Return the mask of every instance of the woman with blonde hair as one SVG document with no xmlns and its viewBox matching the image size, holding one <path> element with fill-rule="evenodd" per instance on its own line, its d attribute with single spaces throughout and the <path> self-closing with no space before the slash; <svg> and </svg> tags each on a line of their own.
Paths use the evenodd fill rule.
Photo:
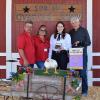
<svg viewBox="0 0 100 100">
<path fill-rule="evenodd" d="M 37 34 L 34 39 L 35 43 L 35 49 L 36 53 L 35 51 L 36 61 L 36 65 L 39 67 L 37 68 L 44 69 L 44 63 L 47 58 L 48 58 L 49 46 L 49 41 L 47 37 L 47 33 L 46 26 L 45 25 L 41 25 L 39 28 L 38 32 L 37 33 Z"/>
</svg>

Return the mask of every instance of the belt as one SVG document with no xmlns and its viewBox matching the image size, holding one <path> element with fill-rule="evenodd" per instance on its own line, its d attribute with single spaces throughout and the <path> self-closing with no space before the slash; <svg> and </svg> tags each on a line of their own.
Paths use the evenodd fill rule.
<svg viewBox="0 0 100 100">
<path fill-rule="evenodd" d="M 55 50 L 51 51 L 55 53 L 60 53 L 60 51 L 53 51 Z"/>
<path fill-rule="evenodd" d="M 67 50 L 55 51 L 53 50 L 54 53 L 59 53 L 63 52 L 61 53 L 65 52 L 69 53 L 69 51 Z"/>
</svg>

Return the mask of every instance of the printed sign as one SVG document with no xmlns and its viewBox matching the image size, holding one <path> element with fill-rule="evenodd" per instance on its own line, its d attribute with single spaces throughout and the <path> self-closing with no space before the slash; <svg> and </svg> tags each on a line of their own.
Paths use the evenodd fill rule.
<svg viewBox="0 0 100 100">
<path fill-rule="evenodd" d="M 15 4 L 15 11 L 16 15 L 15 17 L 16 21 L 24 21 L 28 19 L 31 19 L 33 21 L 60 21 L 58 20 L 63 21 L 69 21 L 71 16 L 76 16 L 80 17 L 81 20 L 82 14 L 82 6 L 79 4 L 72 4 L 74 5 L 67 4 L 63 3 L 65 4 L 50 4 L 46 3 L 44 4 L 42 3 L 38 4 L 40 3 L 36 4 L 35 3 L 33 4 Z"/>
<path fill-rule="evenodd" d="M 83 48 L 71 48 L 69 51 L 69 68 L 72 69 L 83 69 Z"/>
</svg>

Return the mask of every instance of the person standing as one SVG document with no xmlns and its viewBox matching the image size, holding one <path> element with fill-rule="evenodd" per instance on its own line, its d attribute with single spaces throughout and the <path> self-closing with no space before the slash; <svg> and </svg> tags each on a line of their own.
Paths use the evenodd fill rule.
<svg viewBox="0 0 100 100">
<path fill-rule="evenodd" d="M 59 21 L 59 23 L 58 21 L 56 25 L 56 29 L 55 33 L 51 35 L 50 42 L 49 57 L 50 58 L 51 58 L 57 61 L 58 65 L 58 69 L 65 70 L 67 69 L 67 65 L 69 61 L 68 52 L 69 48 L 71 48 L 71 38 L 69 34 L 65 32 L 65 26 L 63 22 Z"/>
<path fill-rule="evenodd" d="M 72 43 L 72 47 L 74 48 L 78 48 L 82 47 L 83 49 L 83 70 L 81 70 L 79 71 L 80 75 L 80 76 L 82 79 L 82 94 L 83 96 L 87 96 L 88 94 L 88 89 L 87 74 L 87 60 L 88 62 L 87 55 L 87 45 L 88 47 L 91 43 L 89 35 L 87 29 L 83 28 L 80 24 L 80 19 L 79 18 L 75 16 L 76 17 L 72 17 L 70 21 L 71 24 L 73 28 L 74 29 L 70 30 L 69 35 L 70 33 Z"/>
<path fill-rule="evenodd" d="M 32 38 L 32 34 L 33 22 L 31 21 L 26 21 L 24 27 L 24 32 L 20 33 L 17 39 L 17 46 L 20 57 L 20 64 L 23 66 L 29 66 L 33 68 L 35 63 L 35 53 L 34 40 Z"/>
<path fill-rule="evenodd" d="M 37 33 L 37 34 L 34 39 L 35 43 L 35 47 L 36 51 L 35 56 L 36 54 L 36 64 L 39 69 L 44 69 L 45 66 L 44 65 L 45 60 L 48 58 L 49 46 L 50 42 L 49 44 L 49 39 L 47 37 L 47 33 L 46 26 L 45 25 L 41 25 L 39 28 L 38 32 Z"/>
</svg>

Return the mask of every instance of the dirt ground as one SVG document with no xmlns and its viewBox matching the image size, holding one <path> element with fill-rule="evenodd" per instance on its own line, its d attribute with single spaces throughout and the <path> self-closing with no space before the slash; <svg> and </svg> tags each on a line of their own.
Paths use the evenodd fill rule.
<svg viewBox="0 0 100 100">
<path fill-rule="evenodd" d="M 81 97 L 81 100 L 100 100 L 100 87 L 89 87 L 89 93 L 87 97 Z"/>
<path fill-rule="evenodd" d="M 87 97 L 81 97 L 81 100 L 100 100 L 100 87 L 89 87 L 89 93 Z M 18 98 L 14 97 L 13 100 L 20 100 Z M 4 100 L 4 98 L 2 97 L 0 97 L 0 100 Z M 12 98 L 7 99 L 10 100 L 12 100 Z"/>
</svg>

